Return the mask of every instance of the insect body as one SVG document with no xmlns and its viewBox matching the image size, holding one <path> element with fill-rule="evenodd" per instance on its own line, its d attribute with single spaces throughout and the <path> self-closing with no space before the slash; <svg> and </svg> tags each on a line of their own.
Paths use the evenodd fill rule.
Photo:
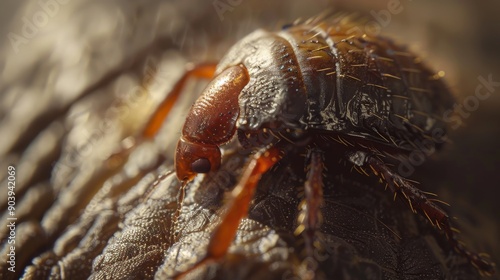
<svg viewBox="0 0 500 280">
<path fill-rule="evenodd" d="M 234 191 L 225 217 L 213 234 L 206 256 L 199 264 L 223 257 L 234 237 L 238 224 L 246 213 L 257 183 L 262 175 L 280 160 L 285 153 L 306 153 L 305 163 L 309 170 L 305 186 L 305 197 L 296 233 L 303 235 L 308 254 L 312 254 L 316 232 L 321 225 L 322 179 L 324 169 L 324 157 L 334 150 L 339 153 L 358 170 L 364 174 L 378 176 L 394 194 L 407 200 L 413 212 L 421 214 L 445 233 L 452 246 L 483 273 L 493 274 L 493 265 L 476 254 L 469 251 L 458 241 L 447 214 L 409 181 L 388 167 L 384 158 L 405 155 L 418 149 L 417 143 L 426 142 L 439 147 L 445 140 L 446 123 L 439 117 L 453 105 L 453 97 L 441 80 L 422 64 L 419 58 L 388 39 L 365 35 L 343 18 L 326 21 L 315 19 L 295 25 L 278 32 L 256 31 L 237 43 L 218 64 L 214 78 L 189 112 L 176 150 L 175 163 L 178 178 L 185 183 L 193 179 L 196 174 L 217 170 L 221 160 L 220 146 L 228 142 L 237 134 L 241 146 L 255 150 Z M 271 141 L 263 141 L 263 134 L 271 137 Z"/>
<path fill-rule="evenodd" d="M 403 150 L 413 150 L 412 143 L 430 139 L 436 144 L 442 143 L 446 124 L 439 118 L 452 104 L 453 98 L 440 79 L 435 78 L 428 69 L 423 66 L 415 56 L 386 39 L 374 38 L 361 34 L 349 33 L 348 26 L 323 24 L 317 26 L 301 25 L 276 33 L 259 30 L 251 34 L 235 45 L 218 65 L 218 72 L 222 72 L 213 83 L 220 83 L 231 72 L 247 71 L 250 79 L 240 79 L 242 90 L 230 93 L 221 87 L 216 94 L 212 84 L 208 92 L 197 101 L 185 125 L 184 135 L 190 135 L 186 129 L 195 128 L 197 136 L 203 132 L 202 142 L 209 140 L 223 144 L 231 138 L 234 127 L 228 127 L 217 131 L 201 129 L 192 123 L 193 116 L 202 115 L 200 108 L 222 108 L 212 101 L 218 96 L 224 96 L 224 102 L 238 98 L 239 106 L 225 111 L 234 116 L 228 123 L 225 118 L 214 119 L 211 123 L 215 125 L 236 125 L 240 134 L 260 131 L 265 127 L 281 133 L 293 130 L 297 136 L 306 133 L 339 133 L 346 136 L 369 140 Z M 238 123 L 234 121 L 239 109 Z M 217 114 L 206 114 L 211 117 Z"/>
</svg>

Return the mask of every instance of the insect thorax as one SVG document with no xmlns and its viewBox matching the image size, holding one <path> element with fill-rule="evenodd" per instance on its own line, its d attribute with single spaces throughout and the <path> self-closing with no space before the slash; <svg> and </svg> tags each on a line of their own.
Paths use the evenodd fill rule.
<svg viewBox="0 0 500 280">
<path fill-rule="evenodd" d="M 429 138 L 436 129 L 445 130 L 445 123 L 436 116 L 440 115 L 451 106 L 453 98 L 440 79 L 432 79 L 432 72 L 418 61 L 417 57 L 402 47 L 385 38 L 368 36 L 350 29 L 351 25 L 333 25 L 325 23 L 313 26 L 297 25 L 280 32 L 273 33 L 262 30 L 257 30 L 237 43 L 222 60 L 218 67 L 219 72 L 231 65 L 242 64 L 248 69 L 250 81 L 239 96 L 240 113 L 238 124 L 240 130 L 255 131 L 265 127 L 276 129 L 294 129 L 344 133 L 363 137 L 396 145 L 406 145 L 412 139 L 421 138 Z"/>
</svg>

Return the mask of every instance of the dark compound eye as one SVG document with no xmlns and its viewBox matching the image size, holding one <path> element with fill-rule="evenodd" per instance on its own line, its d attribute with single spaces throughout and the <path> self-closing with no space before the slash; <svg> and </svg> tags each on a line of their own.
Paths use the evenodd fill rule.
<svg viewBox="0 0 500 280">
<path fill-rule="evenodd" d="M 191 164 L 191 170 L 196 173 L 206 173 L 210 171 L 211 167 L 210 161 L 208 159 L 204 158 L 200 158 L 196 160 Z"/>
</svg>

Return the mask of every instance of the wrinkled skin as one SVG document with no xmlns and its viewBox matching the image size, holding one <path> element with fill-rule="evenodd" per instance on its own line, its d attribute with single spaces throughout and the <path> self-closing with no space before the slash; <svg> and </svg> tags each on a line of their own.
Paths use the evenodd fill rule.
<svg viewBox="0 0 500 280">
<path fill-rule="evenodd" d="M 248 156 L 237 153 L 227 157 L 219 172 L 212 173 L 190 185 L 186 200 L 179 218 L 178 235 L 172 244 L 169 239 L 172 229 L 172 216 L 176 208 L 176 194 L 179 184 L 171 170 L 172 166 L 162 166 L 120 195 L 92 206 L 59 237 L 54 247 L 35 257 L 32 265 L 27 267 L 24 275 L 24 279 L 44 279 L 51 275 L 58 278 L 63 275 L 72 279 L 107 279 L 111 277 L 149 278 L 171 276 L 174 268 L 181 268 L 202 256 L 211 231 L 218 220 L 225 192 L 233 187 L 240 167 Z M 329 174 L 326 178 L 325 192 L 324 223 L 321 229 L 324 251 L 318 251 L 319 257 L 311 262 L 319 264 L 318 278 L 346 277 L 374 279 L 420 279 L 424 276 L 428 279 L 477 279 L 477 272 L 462 258 L 452 252 L 444 237 L 423 219 L 411 213 L 407 206 L 400 201 L 393 202 L 390 194 L 374 181 L 337 165 L 338 175 Z M 222 263 L 213 265 L 196 276 L 205 279 L 217 279 L 227 277 L 243 279 L 258 279 L 264 276 L 274 279 L 294 279 L 304 257 L 301 238 L 293 235 L 303 176 L 303 158 L 295 156 L 284 159 L 282 164 L 263 178 L 247 219 L 240 226 L 236 240 Z M 158 174 L 171 174 L 163 177 L 147 199 L 145 193 L 149 193 Z"/>
<path fill-rule="evenodd" d="M 0 279 L 63 279 L 149 278 L 171 275 L 172 266 L 184 267 L 191 255 L 200 258 L 211 231 L 217 222 L 225 191 L 229 190 L 237 180 L 240 168 L 247 156 L 237 153 L 225 159 L 220 171 L 195 180 L 188 188 L 188 194 L 179 219 L 179 234 L 171 244 L 172 215 L 176 211 L 178 182 L 172 174 L 155 183 L 156 179 L 173 170 L 172 148 L 165 153 L 145 142 L 129 157 L 127 153 L 108 161 L 99 156 L 120 148 L 120 139 L 135 133 L 141 121 L 114 119 L 104 135 L 93 139 L 92 151 L 77 156 L 78 138 L 91 132 L 112 108 L 117 97 L 113 86 L 119 78 L 126 75 L 136 80 L 143 79 L 148 61 L 160 61 L 164 50 L 181 49 L 180 42 L 185 30 L 174 26 L 166 31 L 172 32 L 152 48 L 141 48 L 146 41 L 124 38 L 111 48 L 98 37 L 91 41 L 95 43 L 88 56 L 76 62 L 61 53 L 41 52 L 36 62 L 18 63 L 20 78 L 11 84 L 1 80 L 1 105 L 12 99 L 20 100 L 10 91 L 22 89 L 22 97 L 33 95 L 38 111 L 19 102 L 0 112 L 2 130 L 11 132 L 2 136 L 0 202 L 1 220 L 6 222 L 5 175 L 6 165 L 15 164 L 17 171 L 16 197 L 17 207 L 16 273 L 6 272 L 7 227 L 0 227 Z M 396 201 L 379 185 L 362 175 L 333 167 L 326 178 L 323 235 L 329 258 L 319 264 L 319 277 L 365 278 L 370 274 L 375 279 L 425 276 L 429 279 L 479 279 L 474 269 L 450 250 L 444 237 L 423 219 L 411 213 L 406 204 Z M 458 217 L 463 239 L 472 248 L 493 253 L 493 261 L 499 264 L 498 222 L 494 219 L 499 210 L 496 201 L 498 188 L 491 182 L 498 182 L 498 129 L 499 99 L 494 97 L 466 120 L 468 126 L 452 133 L 454 144 L 435 161 L 428 160 L 411 178 L 421 181 L 426 191 L 436 192 L 453 206 L 450 215 Z M 303 160 L 288 158 L 261 182 L 248 219 L 244 219 L 234 243 L 224 261 L 198 273 L 206 279 L 233 276 L 251 279 L 292 279 L 303 258 L 300 238 L 293 235 L 303 176 Z M 82 73 L 92 73 L 87 77 L 87 85 L 97 85 L 86 92 L 76 82 L 61 74 L 56 80 L 69 82 L 74 92 L 64 88 L 67 103 L 60 103 L 60 95 L 41 103 L 42 97 L 55 90 L 46 73 L 66 68 L 50 68 L 71 62 L 84 66 Z M 187 0 L 183 12 L 174 11 L 179 17 L 193 23 L 187 38 L 197 38 L 209 21 L 217 28 L 222 24 L 210 3 L 196 6 Z M 474 68 L 467 59 L 454 60 L 463 63 L 462 83 L 456 88 L 464 88 L 463 97 L 474 91 L 477 75 L 490 72 L 484 67 Z M 172 74 L 164 82 L 171 85 L 182 73 L 185 59 L 179 60 L 179 55 L 170 53 L 165 59 Z M 221 35 L 210 41 L 196 41 L 195 48 L 189 49 L 189 39 L 183 49 L 189 61 L 203 58 L 199 53 L 200 46 L 215 46 Z M 246 3 L 227 14 L 223 26 L 228 28 L 230 18 L 235 25 L 248 7 Z M 494 42 L 496 21 L 485 21 L 481 26 L 484 35 L 477 34 Z M 488 51 L 476 50 L 489 63 L 500 65 L 496 47 Z M 158 147 L 174 147 L 178 138 L 169 134 L 156 140 Z M 141 29 L 140 11 L 132 10 L 124 19 L 134 18 L 135 30 L 151 30 L 149 24 Z M 107 57 L 126 47 L 131 48 L 123 54 L 123 63 L 108 63 Z M 282 4 L 277 2 L 274 7 L 265 9 L 269 18 L 276 18 Z M 209 16 L 184 14 L 194 7 L 206 10 Z M 452 52 L 449 44 L 442 47 L 457 57 L 469 57 L 467 52 Z M 33 53 L 38 42 L 34 38 L 24 50 Z M 149 19 L 156 6 L 141 11 Z M 166 125 L 184 122 L 180 114 Z M 476 37 L 462 36 L 466 42 L 479 42 Z M 15 108 L 24 117 L 8 117 Z M 13 136 L 14 144 L 7 148 L 6 137 Z M 405 11 L 420 14 L 418 10 L 405 6 Z M 398 17 L 394 16 L 390 27 L 397 27 Z M 432 53 L 440 57 L 443 52 L 433 47 Z M 83 35 L 81 44 L 87 46 L 89 41 Z M 279 18 L 294 18 L 300 14 L 296 13 Z M 229 34 L 237 38 L 234 25 Z M 230 158 L 240 159 L 229 167 Z M 55 18 L 50 21 L 63 27 L 70 24 L 59 24 Z M 10 123 L 25 129 L 14 130 Z M 148 159 L 140 165 L 142 155 Z M 165 131 L 181 131 L 167 127 Z M 437 33 L 440 29 L 428 24 Z M 26 51 L 19 56 L 29 57 Z M 464 46 L 459 41 L 454 47 Z M 403 238 L 398 238 L 387 227 Z M 492 12 L 498 9 L 484 8 Z"/>
</svg>

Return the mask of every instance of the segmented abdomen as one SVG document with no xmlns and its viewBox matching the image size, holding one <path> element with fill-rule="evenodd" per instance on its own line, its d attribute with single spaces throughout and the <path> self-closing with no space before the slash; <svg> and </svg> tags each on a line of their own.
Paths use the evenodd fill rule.
<svg viewBox="0 0 500 280">
<path fill-rule="evenodd" d="M 355 24 L 334 21 L 311 25 L 295 25 L 276 34 L 287 40 L 294 49 L 295 56 L 300 67 L 308 101 L 307 115 L 303 120 L 309 130 L 333 131 L 373 140 L 408 149 L 415 140 L 427 138 L 435 142 L 441 141 L 438 137 L 444 135 L 446 125 L 442 119 L 443 113 L 452 106 L 453 97 L 441 79 L 440 75 L 434 73 L 421 63 L 420 58 L 411 53 L 404 47 L 397 45 L 390 40 L 382 37 L 365 35 Z"/>
</svg>

